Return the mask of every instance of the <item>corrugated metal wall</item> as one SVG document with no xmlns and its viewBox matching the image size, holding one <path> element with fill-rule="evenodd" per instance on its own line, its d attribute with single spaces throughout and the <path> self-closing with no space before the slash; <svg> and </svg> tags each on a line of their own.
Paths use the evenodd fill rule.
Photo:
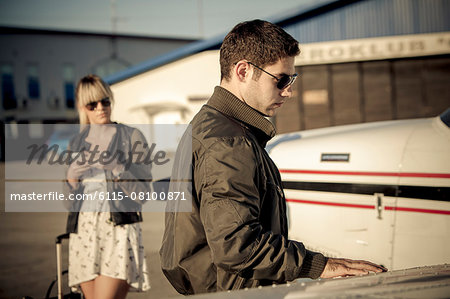
<svg viewBox="0 0 450 299">
<path fill-rule="evenodd" d="M 307 43 L 336 40 L 340 40 L 373 37 L 424 33 L 450 31 L 450 0 L 365 0 L 348 5 L 343 7 L 288 26 L 283 27 L 301 43 Z"/>
<path fill-rule="evenodd" d="M 275 117 L 275 121 L 278 133 L 282 133 L 347 124 L 351 124 L 376 121 L 436 116 L 450 107 L 450 55 L 443 56 L 419 57 L 403 59 L 395 59 L 375 61 L 362 61 L 334 64 L 327 64 L 295 67 L 298 74 L 302 74 L 293 87 L 293 97 L 284 104 L 278 111 Z"/>
</svg>

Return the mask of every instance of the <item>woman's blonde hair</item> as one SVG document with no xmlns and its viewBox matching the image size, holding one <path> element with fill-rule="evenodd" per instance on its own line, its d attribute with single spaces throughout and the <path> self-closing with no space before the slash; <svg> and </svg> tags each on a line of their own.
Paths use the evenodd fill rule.
<svg viewBox="0 0 450 299">
<path fill-rule="evenodd" d="M 89 124 L 89 120 L 85 111 L 83 107 L 92 102 L 95 102 L 108 97 L 113 105 L 114 101 L 113 94 L 108 84 L 102 80 L 99 76 L 90 74 L 82 78 L 81 78 L 77 85 L 75 93 L 76 95 L 76 102 L 77 108 L 79 115 L 80 125 Z"/>
</svg>

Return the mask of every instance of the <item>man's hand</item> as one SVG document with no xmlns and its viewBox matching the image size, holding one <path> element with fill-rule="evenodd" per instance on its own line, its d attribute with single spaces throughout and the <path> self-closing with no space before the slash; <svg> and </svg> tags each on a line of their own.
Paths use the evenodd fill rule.
<svg viewBox="0 0 450 299">
<path fill-rule="evenodd" d="M 323 278 L 329 278 L 338 277 L 366 275 L 372 272 L 378 273 L 387 271 L 387 269 L 382 266 L 366 261 L 360 260 L 356 260 L 337 258 L 328 258 L 328 261 L 323 272 L 320 277 Z"/>
</svg>

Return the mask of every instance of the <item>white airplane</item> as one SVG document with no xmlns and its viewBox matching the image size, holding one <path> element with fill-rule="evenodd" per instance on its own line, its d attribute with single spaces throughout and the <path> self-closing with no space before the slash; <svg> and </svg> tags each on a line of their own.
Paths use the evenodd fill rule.
<svg viewBox="0 0 450 299">
<path fill-rule="evenodd" d="M 289 210 L 290 238 L 302 241 L 308 249 L 321 252 L 330 257 L 343 257 L 369 260 L 383 265 L 392 270 L 436 264 L 450 263 L 450 108 L 436 118 L 386 121 L 317 129 L 279 135 L 266 148 L 280 170 Z"/>
</svg>

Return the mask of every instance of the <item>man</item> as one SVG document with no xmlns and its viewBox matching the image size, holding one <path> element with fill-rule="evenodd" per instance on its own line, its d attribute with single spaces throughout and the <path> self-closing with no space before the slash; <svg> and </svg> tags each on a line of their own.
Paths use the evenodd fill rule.
<svg viewBox="0 0 450 299">
<path fill-rule="evenodd" d="M 221 82 L 207 103 L 192 120 L 192 134 L 186 134 L 181 144 L 192 141 L 192 152 L 186 153 L 186 147 L 181 145 L 177 151 L 178 161 L 192 158 L 192 213 L 167 212 L 166 217 L 166 226 L 160 254 L 163 272 L 179 293 L 189 294 L 237 289 L 290 281 L 301 277 L 322 278 L 363 274 L 386 271 L 383 267 L 364 261 L 328 258 L 319 253 L 307 250 L 302 243 L 288 239 L 286 205 L 279 171 L 264 149 L 267 141 L 275 135 L 274 126 L 265 117 L 273 115 L 292 94 L 291 86 L 296 78 L 294 60 L 299 53 L 298 42 L 281 28 L 266 21 L 256 20 L 237 24 L 225 38 L 220 50 Z M 181 174 L 176 162 L 173 179 Z"/>
</svg>

